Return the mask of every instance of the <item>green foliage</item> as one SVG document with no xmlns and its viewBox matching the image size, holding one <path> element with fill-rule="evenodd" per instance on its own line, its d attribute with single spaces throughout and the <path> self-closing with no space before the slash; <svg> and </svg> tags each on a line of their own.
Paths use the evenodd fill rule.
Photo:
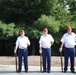
<svg viewBox="0 0 76 75">
<path fill-rule="evenodd" d="M 45 27 L 49 29 L 49 31 L 55 33 L 59 31 L 60 22 L 59 21 L 55 21 L 55 19 L 51 16 L 42 15 L 38 20 L 34 22 L 35 28 L 36 26 L 39 30 L 43 30 L 44 27 L 45 29 Z"/>
<path fill-rule="evenodd" d="M 18 35 L 19 37 L 19 31 L 20 29 L 24 29 L 26 34 L 26 36 L 28 36 L 30 38 L 32 45 L 30 49 L 33 50 L 35 50 L 31 48 L 34 48 L 36 47 L 37 51 L 38 49 L 38 41 L 41 35 L 42 35 L 42 31 L 44 27 L 48 28 L 50 35 L 51 33 L 55 40 L 55 45 L 52 47 L 53 51 L 53 55 L 57 53 L 55 49 L 58 49 L 59 47 L 59 43 L 62 36 L 66 31 L 67 26 L 70 25 L 72 26 L 74 32 L 76 32 L 76 1 L 74 0 L 0 0 L 0 21 L 1 19 L 0 24 L 0 39 L 2 42 L 0 43 L 1 45 L 3 41 L 4 48 L 8 49 L 9 45 L 8 41 L 10 40 L 11 44 L 10 49 L 12 48 L 12 43 L 14 46 L 14 42 L 16 39 Z M 67 4 L 69 7 L 69 9 L 66 9 Z"/>
<path fill-rule="evenodd" d="M 42 13 L 43 14 L 50 15 L 51 14 L 52 15 L 54 10 L 56 7 L 57 4 L 58 6 L 57 1 L 58 0 L 0 0 L 0 19 L 8 23 L 11 22 L 18 23 L 20 21 L 28 23 L 32 23 L 40 17 Z"/>
<path fill-rule="evenodd" d="M 10 37 L 14 36 L 15 28 L 14 30 L 15 24 L 14 23 L 6 24 L 0 21 L 0 39 L 6 39 Z"/>
<path fill-rule="evenodd" d="M 76 14 L 76 1 L 73 1 L 70 5 L 70 9 L 69 9 L 71 13 L 72 14 Z"/>
<path fill-rule="evenodd" d="M 55 16 L 56 20 L 66 20 L 68 12 L 61 6 L 59 5 L 56 9 L 54 16 Z"/>
<path fill-rule="evenodd" d="M 26 31 L 26 34 L 30 39 L 39 39 L 39 38 L 42 33 L 38 30 L 36 28 L 28 27 Z M 32 38 L 30 38 L 30 37 L 31 37 Z"/>
</svg>

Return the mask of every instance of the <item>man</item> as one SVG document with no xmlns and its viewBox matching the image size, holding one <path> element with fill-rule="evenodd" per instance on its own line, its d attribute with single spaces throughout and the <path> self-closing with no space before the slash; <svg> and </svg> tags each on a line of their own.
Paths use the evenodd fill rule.
<svg viewBox="0 0 76 75">
<path fill-rule="evenodd" d="M 27 47 L 30 46 L 30 42 L 28 38 L 28 37 L 25 36 L 25 34 L 24 30 L 20 30 L 20 36 L 17 38 L 16 43 L 15 49 L 14 52 L 16 53 L 18 47 L 18 60 L 19 64 L 18 62 L 19 69 L 18 67 L 18 72 L 21 72 L 22 64 L 22 55 L 24 58 L 24 64 L 25 72 L 28 72 L 28 61 L 27 57 L 28 55 L 27 51 Z"/>
<path fill-rule="evenodd" d="M 40 39 L 39 42 L 39 49 L 40 47 L 39 52 L 42 53 L 42 57 L 43 65 L 43 72 L 47 72 L 50 73 L 50 69 L 51 57 L 51 46 L 53 45 L 54 41 L 53 37 L 49 34 L 48 35 L 48 31 L 47 28 L 44 28 L 43 30 L 43 34 Z M 46 62 L 47 60 L 47 64 L 46 66 Z M 47 65 L 47 69 L 46 71 L 46 67 Z"/>
<path fill-rule="evenodd" d="M 61 42 L 61 46 L 59 50 L 61 53 L 62 51 L 63 46 L 65 46 L 64 55 L 64 72 L 67 72 L 68 67 L 67 69 L 68 65 L 68 59 L 70 56 L 71 65 L 70 69 L 72 70 L 70 71 L 74 73 L 75 72 L 74 69 L 74 62 L 75 52 L 75 48 L 74 48 L 76 44 L 76 34 L 72 32 L 72 30 L 71 26 L 68 26 L 67 29 L 67 33 L 64 34 L 61 40 L 62 44 Z"/>
</svg>

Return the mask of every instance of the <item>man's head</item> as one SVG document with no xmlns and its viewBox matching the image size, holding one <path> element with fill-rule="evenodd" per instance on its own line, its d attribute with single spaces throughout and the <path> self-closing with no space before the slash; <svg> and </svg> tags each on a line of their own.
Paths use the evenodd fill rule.
<svg viewBox="0 0 76 75">
<path fill-rule="evenodd" d="M 20 36 L 24 36 L 25 34 L 24 30 L 20 30 Z"/>
<path fill-rule="evenodd" d="M 68 34 L 71 34 L 72 30 L 72 27 L 70 26 L 68 26 L 67 29 Z"/>
<path fill-rule="evenodd" d="M 47 35 L 48 31 L 48 29 L 46 28 L 43 29 L 43 34 L 46 35 Z"/>
</svg>

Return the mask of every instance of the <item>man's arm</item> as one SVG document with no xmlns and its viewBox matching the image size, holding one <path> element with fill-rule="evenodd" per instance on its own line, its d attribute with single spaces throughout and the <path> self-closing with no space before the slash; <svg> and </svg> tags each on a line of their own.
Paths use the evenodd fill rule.
<svg viewBox="0 0 76 75">
<path fill-rule="evenodd" d="M 16 53 L 18 46 L 18 45 L 17 43 L 14 49 L 15 54 Z"/>
<path fill-rule="evenodd" d="M 43 45 L 39 44 L 39 52 L 41 55 L 42 51 L 42 46 Z"/>
<path fill-rule="evenodd" d="M 31 45 L 29 44 L 31 43 L 27 44 L 27 47 Z"/>
<path fill-rule="evenodd" d="M 60 48 L 63 48 L 64 44 L 62 41 Z"/>
<path fill-rule="evenodd" d="M 42 49 L 42 45 L 40 43 L 39 45 L 39 49 Z"/>
<path fill-rule="evenodd" d="M 51 46 L 55 43 L 53 42 L 55 41 L 51 42 Z"/>
<path fill-rule="evenodd" d="M 62 51 L 62 49 L 64 45 L 64 43 L 62 42 L 60 47 L 59 50 L 61 53 Z"/>
<path fill-rule="evenodd" d="M 29 38 L 27 38 L 28 42 L 27 40 L 27 47 L 30 46 L 30 42 Z"/>
</svg>

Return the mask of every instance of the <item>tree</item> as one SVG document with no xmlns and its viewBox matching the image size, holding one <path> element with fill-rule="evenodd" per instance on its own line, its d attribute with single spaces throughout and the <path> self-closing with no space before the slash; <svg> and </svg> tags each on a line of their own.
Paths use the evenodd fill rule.
<svg viewBox="0 0 76 75">
<path fill-rule="evenodd" d="M 44 27 L 48 28 L 50 34 L 52 34 L 55 40 L 56 47 L 54 44 L 53 50 L 54 49 L 53 53 L 57 55 L 57 53 L 55 49 L 57 49 L 59 45 L 60 40 L 62 36 L 66 31 L 66 27 L 69 25 L 71 25 L 75 33 L 76 31 L 76 26 L 75 24 L 76 20 L 75 16 L 76 18 L 76 11 L 75 4 L 75 0 L 0 0 L 0 21 L 1 19 L 0 24 L 0 34 L 1 38 L 0 36 L 1 43 L 0 44 L 4 43 L 3 44 L 3 46 L 6 46 L 4 47 L 3 48 L 8 50 L 8 46 L 10 51 L 11 47 L 13 49 L 14 44 L 16 40 L 17 36 L 19 36 L 19 31 L 20 29 L 24 29 L 26 34 L 30 39 L 31 43 L 30 52 L 31 50 L 30 55 L 32 51 L 33 54 L 35 54 L 36 50 L 38 55 L 38 42 L 40 37 L 42 33 L 42 31 Z M 69 9 L 66 9 L 66 7 L 68 4 Z M 10 42 L 11 44 L 8 43 Z M 0 49 L 3 50 L 2 48 Z"/>
<path fill-rule="evenodd" d="M 43 14 L 50 15 L 50 13 L 53 13 L 53 11 L 56 7 L 55 3 L 57 3 L 57 0 L 50 0 L 52 1 L 48 0 L 0 0 L 0 19 L 8 23 L 10 22 L 19 23 L 19 21 L 20 21 L 28 23 L 32 23 L 40 17 L 42 13 Z"/>
<path fill-rule="evenodd" d="M 0 39 L 10 39 L 8 38 L 14 36 L 15 31 L 15 27 L 14 29 L 15 25 L 14 23 L 6 24 L 1 21 L 0 22 Z"/>
</svg>

